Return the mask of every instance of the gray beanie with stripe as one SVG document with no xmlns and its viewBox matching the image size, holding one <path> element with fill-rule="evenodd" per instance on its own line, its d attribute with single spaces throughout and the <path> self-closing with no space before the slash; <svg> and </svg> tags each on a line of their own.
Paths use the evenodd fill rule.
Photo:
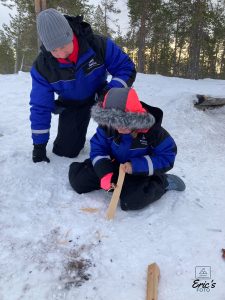
<svg viewBox="0 0 225 300">
<path fill-rule="evenodd" d="M 37 17 L 37 29 L 40 39 L 45 47 L 47 51 L 52 51 L 55 49 L 63 46 L 70 43 L 73 39 L 73 31 L 65 17 L 60 13 L 56 10 L 52 8 L 49 8 L 39 13 Z"/>
</svg>

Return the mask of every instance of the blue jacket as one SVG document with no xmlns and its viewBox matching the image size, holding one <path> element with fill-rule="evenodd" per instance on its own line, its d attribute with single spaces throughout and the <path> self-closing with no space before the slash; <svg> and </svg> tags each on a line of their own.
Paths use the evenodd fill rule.
<svg viewBox="0 0 225 300">
<path fill-rule="evenodd" d="M 79 46 L 78 61 L 74 64 L 60 64 L 42 45 L 41 52 L 34 63 L 31 70 L 32 82 L 32 88 L 30 97 L 31 113 L 30 115 L 33 144 L 39 144 L 48 143 L 51 119 L 51 115 L 55 110 L 55 93 L 59 96 L 60 101 L 66 105 L 72 105 L 78 107 L 88 103 L 92 104 L 94 102 L 95 94 L 100 92 L 104 89 L 109 89 L 113 87 L 124 87 L 131 86 L 135 78 L 136 74 L 135 67 L 129 56 L 122 51 L 113 41 L 105 37 L 93 34 L 90 25 L 82 21 L 82 17 L 72 17 L 66 16 L 66 17 L 78 40 Z M 106 81 L 108 73 L 112 75 L 112 79 L 109 83 Z"/>
<path fill-rule="evenodd" d="M 158 172 L 163 173 L 168 171 L 173 167 L 177 150 L 175 142 L 169 134 L 161 125 L 163 113 L 159 108 L 149 106 L 141 102 L 144 108 L 155 117 L 156 123 L 145 133 L 138 133 L 136 137 L 133 137 L 132 134 L 120 134 L 115 130 L 99 127 L 98 126 L 96 134 L 91 138 L 91 148 L 90 157 L 96 173 L 100 178 L 113 171 L 113 165 L 112 161 L 115 160 L 119 163 L 131 162 L 132 165 L 133 175 L 143 175 L 150 176 Z"/>
</svg>

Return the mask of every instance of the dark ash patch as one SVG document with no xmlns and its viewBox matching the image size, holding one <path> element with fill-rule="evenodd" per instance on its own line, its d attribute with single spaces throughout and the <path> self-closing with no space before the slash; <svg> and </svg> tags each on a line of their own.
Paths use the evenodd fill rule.
<svg viewBox="0 0 225 300">
<path fill-rule="evenodd" d="M 80 286 L 91 278 L 91 274 L 88 273 L 88 269 L 93 265 L 89 259 L 77 258 L 76 259 L 66 262 L 68 263 L 64 266 L 65 268 L 65 272 L 60 276 L 59 280 L 63 282 L 64 284 L 64 288 L 68 290 L 74 287 L 80 287 Z"/>
</svg>

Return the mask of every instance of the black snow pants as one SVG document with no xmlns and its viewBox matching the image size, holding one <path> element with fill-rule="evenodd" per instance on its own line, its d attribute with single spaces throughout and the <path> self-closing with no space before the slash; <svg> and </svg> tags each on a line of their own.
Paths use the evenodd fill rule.
<svg viewBox="0 0 225 300">
<path fill-rule="evenodd" d="M 53 152 L 57 155 L 72 158 L 76 157 L 83 148 L 86 140 L 86 135 L 88 126 L 90 119 L 90 110 L 93 103 L 89 103 L 79 107 L 74 107 L 70 106 L 66 107 L 59 107 L 57 113 L 55 114 L 59 114 L 58 129 L 57 137 L 54 142 L 53 148 Z"/>
<path fill-rule="evenodd" d="M 138 176 L 126 174 L 120 197 L 120 205 L 122 210 L 136 210 L 141 209 L 147 206 L 153 202 L 161 198 L 161 197 L 166 191 L 165 189 L 167 185 L 166 177 L 165 174 L 159 174 L 151 176 Z M 89 192 L 100 189 L 100 180 L 96 174 L 93 167 L 90 159 L 88 159 L 83 162 L 75 162 L 70 165 L 69 174 L 69 180 L 71 185 L 76 192 L 80 194 Z M 115 170 L 114 174 L 117 173 L 114 181 L 116 182 L 118 176 L 119 166 L 117 166 L 117 170 Z"/>
</svg>

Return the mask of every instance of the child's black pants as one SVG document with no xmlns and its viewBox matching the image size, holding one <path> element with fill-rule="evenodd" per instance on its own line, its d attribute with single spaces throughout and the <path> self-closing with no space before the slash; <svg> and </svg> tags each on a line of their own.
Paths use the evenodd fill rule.
<svg viewBox="0 0 225 300">
<path fill-rule="evenodd" d="M 166 177 L 165 174 L 159 174 L 151 176 L 138 176 L 126 174 L 123 186 L 120 197 L 120 205 L 122 210 L 136 210 L 141 209 L 145 207 L 151 203 L 161 198 L 161 196 L 165 193 L 165 189 L 167 185 Z M 89 158 L 83 162 L 75 162 L 70 165 L 69 174 L 69 180 L 71 185 L 76 192 L 80 194 L 90 192 L 94 190 L 100 189 L 100 181 L 95 172 L 91 162 Z"/>
</svg>

